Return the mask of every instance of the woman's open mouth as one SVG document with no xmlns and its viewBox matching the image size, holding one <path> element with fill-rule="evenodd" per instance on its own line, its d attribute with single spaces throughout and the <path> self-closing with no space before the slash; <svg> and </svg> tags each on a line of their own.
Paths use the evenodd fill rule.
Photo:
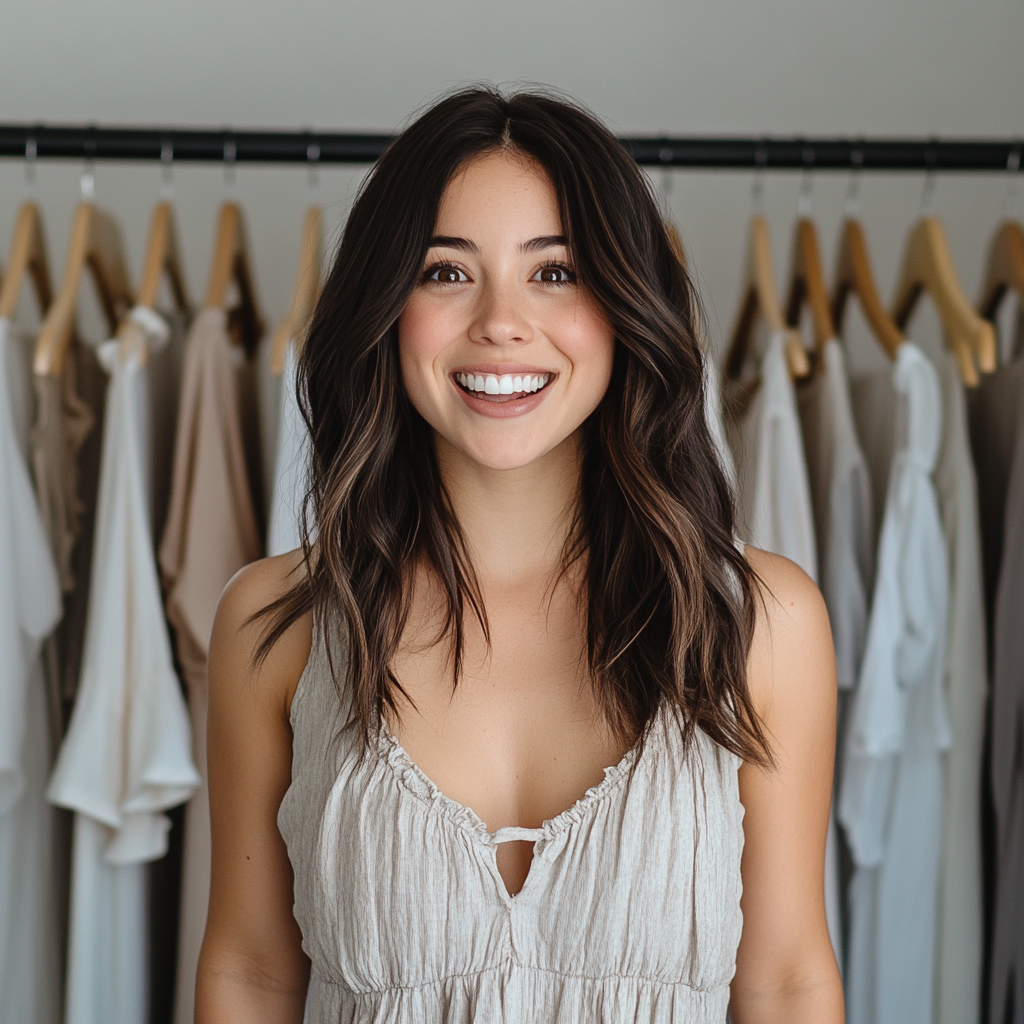
<svg viewBox="0 0 1024 1024">
<path fill-rule="evenodd" d="M 452 375 L 456 385 L 463 391 L 477 399 L 500 404 L 525 399 L 544 389 L 554 377 L 552 373 L 516 374 L 476 374 L 465 372 L 457 372 Z"/>
</svg>

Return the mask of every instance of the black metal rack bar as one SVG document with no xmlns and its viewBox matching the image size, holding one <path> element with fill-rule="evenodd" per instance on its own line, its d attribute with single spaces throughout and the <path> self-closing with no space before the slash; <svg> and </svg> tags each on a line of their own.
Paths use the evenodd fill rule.
<svg viewBox="0 0 1024 1024">
<path fill-rule="evenodd" d="M 374 162 L 384 151 L 393 136 L 342 132 L 78 126 L 0 124 L 0 157 L 49 159 L 208 162 L 366 164 Z M 639 163 L 650 166 L 702 168 L 708 169 L 829 170 L 971 172 L 1019 171 L 1024 139 L 985 139 L 701 137 L 628 137 L 619 140 Z"/>
</svg>

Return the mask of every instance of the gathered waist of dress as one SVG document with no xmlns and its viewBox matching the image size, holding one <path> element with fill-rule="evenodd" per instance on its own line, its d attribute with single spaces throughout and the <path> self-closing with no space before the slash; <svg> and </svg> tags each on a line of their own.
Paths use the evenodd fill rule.
<svg viewBox="0 0 1024 1024">
<path fill-rule="evenodd" d="M 698 989 L 686 984 L 615 973 L 599 977 L 578 976 L 526 965 L 511 959 L 487 969 L 410 986 L 357 992 L 344 985 L 317 979 L 315 1009 L 311 1024 L 408 1024 L 429 1020 L 433 1024 L 620 1024 L 721 1024 L 725 1022 L 730 988 Z"/>
</svg>

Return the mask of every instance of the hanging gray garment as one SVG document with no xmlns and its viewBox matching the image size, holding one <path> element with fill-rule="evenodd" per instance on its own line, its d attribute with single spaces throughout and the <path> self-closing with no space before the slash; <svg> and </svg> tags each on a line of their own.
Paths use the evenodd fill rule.
<svg viewBox="0 0 1024 1024">
<path fill-rule="evenodd" d="M 309 660 L 290 708 L 293 737 L 292 780 L 277 817 L 294 870 L 295 913 L 315 978 L 313 1024 L 503 1024 L 724 1024 L 742 924 L 740 906 L 743 833 L 738 781 L 739 760 L 698 730 L 687 752 L 671 714 L 659 712 L 640 756 L 636 746 L 573 806 L 536 828 L 505 827 L 492 833 L 471 809 L 443 795 L 415 764 L 385 725 L 364 753 L 357 730 L 340 728 L 349 718 L 348 694 L 339 701 L 321 630 L 316 630 Z M 496 846 L 515 839 L 534 842 L 533 862 L 520 893 L 510 897 L 496 865 Z M 344 646 L 335 640 L 330 647 L 336 671 L 343 672 Z"/>
<path fill-rule="evenodd" d="M 990 783 L 995 815 L 994 857 L 995 879 L 989 983 L 989 1019 L 996 1024 L 1024 1021 L 1024 438 L 1020 429 L 1024 419 L 1024 359 L 1019 359 L 986 379 L 971 399 L 971 425 L 985 538 L 986 574 L 992 599 L 993 680 L 990 719 Z"/>
</svg>

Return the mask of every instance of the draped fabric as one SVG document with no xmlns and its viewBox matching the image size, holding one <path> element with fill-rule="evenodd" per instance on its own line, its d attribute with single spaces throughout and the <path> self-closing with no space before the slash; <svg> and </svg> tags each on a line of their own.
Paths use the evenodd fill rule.
<svg viewBox="0 0 1024 1024">
<path fill-rule="evenodd" d="M 0 319 L 0 709 L 0 981 L 0 1024 L 60 1024 L 62 944 L 56 814 L 45 802 L 45 789 L 53 750 L 41 654 L 42 640 L 52 632 L 62 613 L 61 587 L 28 466 L 28 439 L 32 400 L 27 342 L 7 320 Z"/>
<path fill-rule="evenodd" d="M 228 311 L 207 307 L 196 316 L 186 346 L 173 466 L 170 506 L 159 554 L 166 595 L 166 612 L 174 630 L 177 655 L 187 684 L 195 761 L 203 781 L 187 808 L 175 1012 L 175 1024 L 193 1024 L 195 977 L 206 920 L 209 895 L 211 847 L 208 794 L 206 784 L 207 656 L 215 612 L 223 588 L 238 569 L 263 555 L 257 427 L 254 365 L 228 335 Z"/>
<path fill-rule="evenodd" d="M 192 761 L 189 725 L 180 685 L 174 670 L 156 565 L 151 523 L 149 458 L 152 430 L 149 407 L 148 364 L 142 362 L 142 348 L 158 351 L 167 343 L 167 327 L 149 311 L 133 311 L 138 343 L 122 357 L 122 343 L 114 339 L 101 346 L 99 356 L 109 375 L 93 562 L 81 679 L 72 716 L 49 787 L 50 800 L 75 812 L 66 1006 L 66 1024 L 145 1024 L 148 1012 L 148 912 L 146 864 L 166 853 L 169 822 L 164 811 L 187 800 L 200 782 Z"/>
<path fill-rule="evenodd" d="M 964 388 L 954 356 L 946 353 L 941 365 L 943 404 L 943 431 L 935 478 L 949 560 L 950 590 L 945 662 L 945 690 L 951 734 L 950 746 L 943 756 L 943 825 L 935 971 L 936 1024 L 973 1024 L 979 1020 L 983 942 L 982 903 L 981 794 L 985 711 L 988 687 L 981 549 L 976 478 L 970 453 Z"/>
<path fill-rule="evenodd" d="M 347 696 L 340 701 L 320 631 L 290 707 L 293 739 L 292 780 L 277 817 L 295 872 L 295 911 L 316 981 L 313 1024 L 420 1024 L 520 1024 L 619 1024 L 625 1022 L 723 1024 L 742 923 L 740 907 L 743 836 L 737 759 L 698 731 L 689 750 L 684 750 L 679 726 L 668 713 L 659 713 L 644 748 L 635 747 L 576 803 L 537 829 L 503 828 L 491 833 L 473 810 L 446 797 L 414 763 L 385 725 L 365 758 L 357 731 L 340 729 L 348 717 Z M 521 892 L 510 897 L 496 865 L 495 847 L 513 839 L 534 842 L 533 861 Z M 336 671 L 343 646 L 335 637 L 331 651 Z"/>
<path fill-rule="evenodd" d="M 856 866 L 851 889 L 851 936 L 848 962 L 847 1009 L 850 1024 L 932 1024 L 936 918 L 942 827 L 942 754 L 951 743 L 943 683 L 949 583 L 945 540 L 933 478 L 941 438 L 942 412 L 938 374 L 918 347 L 907 341 L 900 346 L 891 375 L 854 383 L 854 403 L 868 460 L 888 467 L 867 641 L 851 709 L 845 747 L 839 810 Z"/>
<path fill-rule="evenodd" d="M 282 554 L 299 547 L 301 543 L 300 522 L 303 501 L 307 486 L 310 445 L 308 431 L 296 399 L 297 357 L 294 342 L 288 342 L 282 374 L 275 463 L 268 531 L 267 554 L 272 556 Z"/>
</svg>

